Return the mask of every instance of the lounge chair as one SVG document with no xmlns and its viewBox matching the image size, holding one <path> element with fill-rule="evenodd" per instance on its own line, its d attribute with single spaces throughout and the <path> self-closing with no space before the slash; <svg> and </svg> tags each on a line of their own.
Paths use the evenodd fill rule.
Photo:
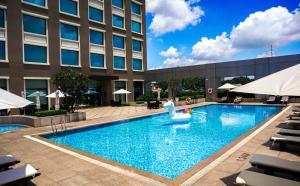
<svg viewBox="0 0 300 186">
<path fill-rule="evenodd" d="M 0 156 L 0 170 L 7 170 L 9 167 L 14 165 L 20 162 L 20 161 L 13 156 L 11 155 L 3 155 L 5 156 Z"/>
<path fill-rule="evenodd" d="M 296 120 L 300 121 L 300 117 L 296 116 L 291 116 L 290 119 L 292 120 Z"/>
<path fill-rule="evenodd" d="M 242 97 L 241 96 L 237 96 L 234 100 L 234 104 L 235 102 L 237 104 L 242 102 Z"/>
<path fill-rule="evenodd" d="M 289 96 L 282 96 L 281 100 L 279 101 L 283 104 L 287 104 L 289 100 Z"/>
<path fill-rule="evenodd" d="M 295 161 L 291 161 L 275 157 L 264 155 L 258 154 L 254 154 L 256 155 L 253 155 L 249 162 L 250 162 L 251 165 L 260 169 L 262 169 L 266 172 L 264 173 L 273 173 L 274 171 L 286 173 L 294 175 L 296 177 L 298 177 L 300 174 L 300 162 Z"/>
<path fill-rule="evenodd" d="M 300 112 L 300 107 L 296 106 L 295 106 L 292 111 L 295 112 Z"/>
<path fill-rule="evenodd" d="M 6 171 L 0 172 L 0 185 L 11 185 L 19 183 L 25 183 L 35 177 L 40 175 L 40 171 L 39 173 L 35 168 L 28 164 L 21 167 L 15 169 L 11 169 Z"/>
<path fill-rule="evenodd" d="M 299 186 L 300 182 L 298 182 L 282 178 L 268 175 L 256 172 L 255 172 L 244 170 L 237 176 L 236 181 L 234 184 L 237 185 L 257 186 Z"/>
<path fill-rule="evenodd" d="M 300 136 L 300 130 L 288 129 L 281 129 L 276 133 L 289 136 Z"/>
<path fill-rule="evenodd" d="M 229 97 L 223 96 L 218 102 L 222 103 L 227 102 L 228 98 Z"/>
<path fill-rule="evenodd" d="M 284 122 L 282 122 L 288 125 L 294 127 L 292 128 L 300 127 L 300 121 L 298 120 L 288 120 Z"/>
<path fill-rule="evenodd" d="M 268 98 L 269 99 L 265 101 L 268 103 L 274 103 L 276 101 L 276 97 L 275 96 L 271 96 Z"/>
<path fill-rule="evenodd" d="M 285 135 L 275 134 L 275 135 L 271 137 L 271 141 L 273 141 L 273 145 L 275 143 L 279 143 L 280 145 L 280 149 L 285 148 L 285 145 L 288 144 L 294 144 L 299 145 L 300 143 L 300 137 L 296 136 L 289 136 Z"/>
</svg>

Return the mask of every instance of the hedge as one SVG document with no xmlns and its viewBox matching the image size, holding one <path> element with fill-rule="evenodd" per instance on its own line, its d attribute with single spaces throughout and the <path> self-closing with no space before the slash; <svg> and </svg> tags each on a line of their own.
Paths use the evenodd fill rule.
<svg viewBox="0 0 300 186">
<path fill-rule="evenodd" d="M 45 117 L 49 116 L 62 115 L 67 113 L 67 111 L 65 110 L 60 109 L 62 110 L 48 110 L 35 112 L 35 113 L 34 115 L 38 117 Z"/>
</svg>

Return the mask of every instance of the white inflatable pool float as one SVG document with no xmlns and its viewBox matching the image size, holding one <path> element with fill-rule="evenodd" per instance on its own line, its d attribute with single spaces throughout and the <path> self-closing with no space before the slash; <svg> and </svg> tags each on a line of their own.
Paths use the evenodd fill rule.
<svg viewBox="0 0 300 186">
<path fill-rule="evenodd" d="M 170 119 L 175 122 L 182 122 L 189 121 L 191 118 L 191 114 L 187 113 L 176 113 L 174 103 L 171 101 L 169 101 L 167 102 L 162 106 L 168 110 Z"/>
</svg>

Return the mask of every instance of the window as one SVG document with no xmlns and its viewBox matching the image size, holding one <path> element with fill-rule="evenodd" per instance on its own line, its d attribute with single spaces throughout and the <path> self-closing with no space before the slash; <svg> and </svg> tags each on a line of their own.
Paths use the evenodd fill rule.
<svg viewBox="0 0 300 186">
<path fill-rule="evenodd" d="M 115 27 L 124 28 L 124 18 L 113 14 L 113 26 Z"/>
<path fill-rule="evenodd" d="M 65 13 L 75 15 L 77 16 L 78 14 L 78 2 L 73 0 L 60 0 L 60 11 Z"/>
<path fill-rule="evenodd" d="M 90 55 L 91 67 L 102 68 L 104 68 L 104 56 L 103 54 L 91 53 Z"/>
<path fill-rule="evenodd" d="M 0 88 L 6 90 L 7 90 L 7 79 L 0 79 Z"/>
<path fill-rule="evenodd" d="M 132 1 L 131 8 L 131 12 L 136 14 L 141 15 L 141 9 L 140 5 L 133 2 Z"/>
<path fill-rule="evenodd" d="M 134 100 L 135 100 L 141 96 L 142 94 L 143 96 L 144 88 L 143 81 L 135 81 L 133 82 L 134 92 Z"/>
<path fill-rule="evenodd" d="M 90 43 L 100 45 L 104 45 L 103 36 L 103 32 L 96 31 L 94 30 L 90 30 Z"/>
<path fill-rule="evenodd" d="M 48 80 L 25 79 L 25 85 L 26 99 L 27 99 L 35 103 L 36 103 L 36 92 L 39 91 L 41 108 L 48 108 L 48 98 L 46 97 L 48 94 Z"/>
<path fill-rule="evenodd" d="M 133 65 L 132 63 L 133 67 L 133 70 L 138 71 L 142 71 L 142 60 L 141 59 L 137 59 L 133 58 Z"/>
<path fill-rule="evenodd" d="M 137 33 L 141 33 L 141 23 L 134 21 L 132 21 L 132 25 L 131 25 L 132 27 L 132 31 Z"/>
<path fill-rule="evenodd" d="M 35 34 L 46 35 L 46 30 L 47 28 L 46 23 L 47 23 L 45 19 L 40 18 L 27 15 L 23 15 L 23 26 L 24 32 L 34 33 Z"/>
<path fill-rule="evenodd" d="M 123 57 L 118 56 L 114 56 L 114 68 L 117 69 L 125 69 L 125 58 Z"/>
<path fill-rule="evenodd" d="M 89 7 L 89 19 L 97 22 L 103 22 L 103 11 L 99 9 L 93 7 Z"/>
<path fill-rule="evenodd" d="M 5 28 L 5 11 L 2 9 L 0 9 L 0 28 Z"/>
<path fill-rule="evenodd" d="M 77 51 L 69 50 L 65 49 L 61 49 L 61 59 L 62 65 L 66 65 L 79 66 L 79 52 Z"/>
<path fill-rule="evenodd" d="M 133 51 L 136 51 L 141 52 L 142 50 L 142 42 L 137 40 L 134 40 L 133 38 L 132 43 L 132 47 Z"/>
<path fill-rule="evenodd" d="M 122 89 L 126 90 L 127 88 L 127 84 L 126 86 L 127 82 L 125 81 L 115 81 L 114 85 L 115 87 L 114 86 L 115 91 Z M 126 94 L 115 94 L 115 100 L 117 101 L 121 101 L 122 103 L 126 103 L 127 98 Z"/>
<path fill-rule="evenodd" d="M 46 6 L 46 0 L 22 0 L 25 2 L 29 2 L 27 3 L 33 4 L 44 7 Z"/>
<path fill-rule="evenodd" d="M 0 60 L 6 60 L 6 46 L 5 41 L 0 41 Z"/>
<path fill-rule="evenodd" d="M 24 58 L 25 62 L 40 63 L 47 63 L 47 47 L 39 46 L 34 45 L 24 44 Z"/>
<path fill-rule="evenodd" d="M 123 9 L 124 5 L 123 4 L 123 0 L 112 0 L 112 5 L 119 8 Z"/>
<path fill-rule="evenodd" d="M 118 48 L 124 49 L 125 48 L 124 41 L 124 37 L 119 36 L 115 35 L 113 35 L 113 47 Z"/>
<path fill-rule="evenodd" d="M 78 27 L 76 26 L 66 24 L 62 23 L 61 24 L 61 38 L 66 39 L 78 41 Z"/>
</svg>

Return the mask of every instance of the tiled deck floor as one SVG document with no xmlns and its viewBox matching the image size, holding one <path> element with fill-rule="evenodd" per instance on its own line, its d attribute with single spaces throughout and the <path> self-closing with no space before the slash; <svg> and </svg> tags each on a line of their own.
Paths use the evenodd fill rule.
<svg viewBox="0 0 300 186">
<path fill-rule="evenodd" d="M 148 182 L 144 182 L 109 170 L 105 168 L 94 165 L 85 161 L 25 138 L 22 136 L 51 130 L 50 127 L 44 127 L 42 128 L 28 128 L 3 134 L 0 134 L 0 154 L 12 154 L 18 158 L 24 163 L 29 163 L 40 170 L 42 174 L 33 180 L 32 185 L 152 185 Z M 266 128 L 229 157 L 215 168 L 199 179 L 194 185 L 231 185 L 236 176 L 239 171 L 249 168 L 248 158 L 244 161 L 239 161 L 235 160 L 242 154 L 247 153 L 251 155 L 256 153 L 267 154 L 284 158 L 291 160 L 295 160 L 300 161 L 300 150 L 287 152 L 286 151 L 270 150 L 270 143 L 268 142 L 271 135 L 278 130 L 277 126 L 280 122 L 285 120 L 290 111 L 288 111 L 276 121 Z M 88 110 L 88 120 L 83 122 L 71 123 L 67 127 L 82 126 L 94 123 L 106 122 L 118 119 L 124 119 L 136 116 L 146 115 L 163 111 L 163 109 L 155 110 L 149 110 L 142 108 L 123 107 L 119 108 L 104 107 Z"/>
</svg>

